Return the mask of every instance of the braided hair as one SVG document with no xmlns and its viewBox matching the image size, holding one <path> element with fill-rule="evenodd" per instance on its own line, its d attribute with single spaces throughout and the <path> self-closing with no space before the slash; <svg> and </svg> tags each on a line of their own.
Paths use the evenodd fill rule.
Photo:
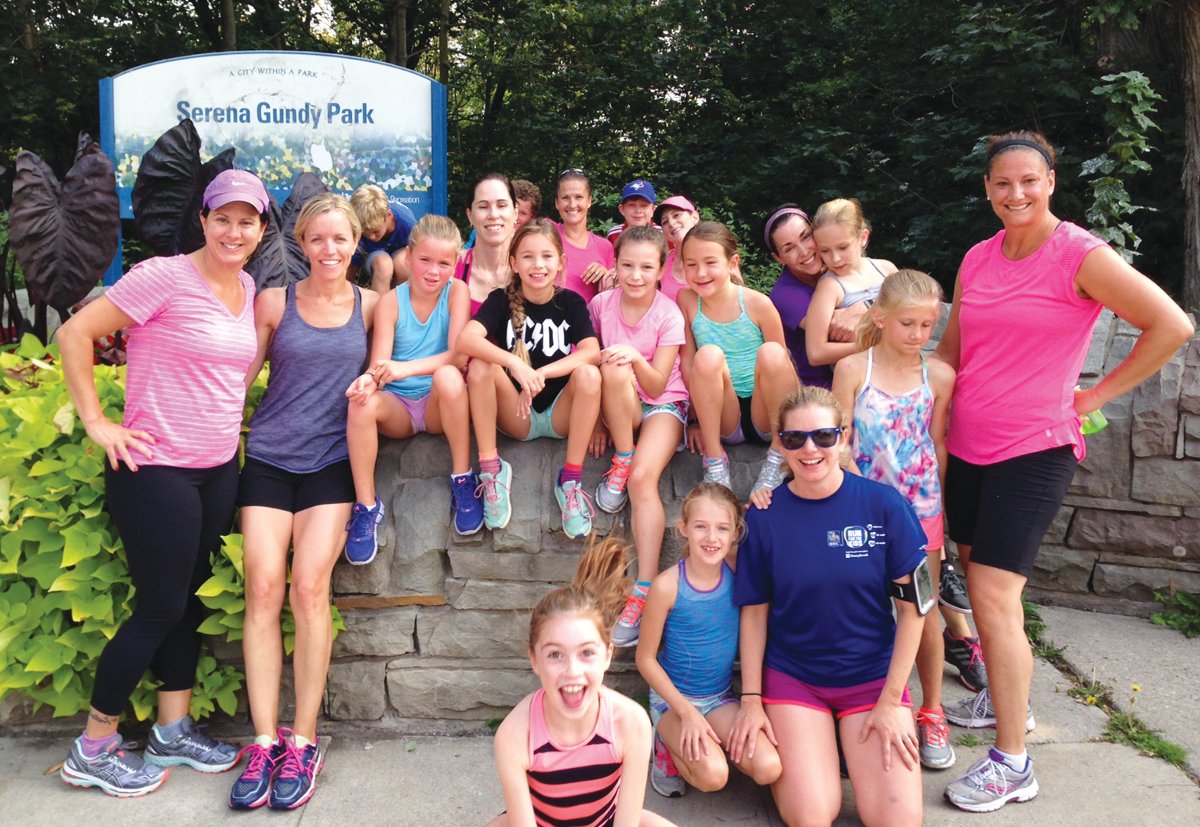
<svg viewBox="0 0 1200 827">
<path fill-rule="evenodd" d="M 522 242 L 526 237 L 537 234 L 549 239 L 557 250 L 561 259 L 563 255 L 562 243 L 557 229 L 552 221 L 542 218 L 533 218 L 517 231 L 511 243 L 509 253 L 512 278 L 505 289 L 510 311 L 510 321 L 513 338 L 512 352 L 526 364 L 530 364 L 530 358 L 522 335 L 526 320 L 525 303 L 520 276 L 513 263 Z"/>
</svg>

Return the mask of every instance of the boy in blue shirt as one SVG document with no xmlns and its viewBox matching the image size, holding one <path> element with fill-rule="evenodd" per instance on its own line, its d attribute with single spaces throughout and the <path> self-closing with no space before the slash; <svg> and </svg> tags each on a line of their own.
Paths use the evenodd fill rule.
<svg viewBox="0 0 1200 827">
<path fill-rule="evenodd" d="M 362 236 L 357 250 L 352 259 L 350 272 L 355 278 L 365 265 L 371 289 L 380 294 L 387 292 L 395 285 L 406 282 L 409 276 L 407 260 L 408 235 L 417 222 L 413 213 L 404 205 L 390 203 L 382 188 L 367 183 L 355 190 L 350 199 L 352 206 L 362 225 Z"/>
</svg>

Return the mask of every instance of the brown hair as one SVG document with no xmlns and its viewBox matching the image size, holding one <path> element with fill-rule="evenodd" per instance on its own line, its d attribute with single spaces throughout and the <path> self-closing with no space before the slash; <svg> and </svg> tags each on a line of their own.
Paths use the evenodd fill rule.
<svg viewBox="0 0 1200 827">
<path fill-rule="evenodd" d="M 989 176 L 995 157 L 1004 152 L 1014 149 L 1026 149 L 1036 152 L 1041 155 L 1049 171 L 1054 169 L 1057 157 L 1055 150 L 1048 140 L 1039 132 L 1031 130 L 1018 130 L 990 136 L 986 142 L 986 174 Z"/>
<path fill-rule="evenodd" d="M 664 265 L 667 254 L 667 248 L 665 239 L 661 230 L 652 226 L 635 226 L 627 229 L 620 234 L 615 245 L 615 259 L 619 259 L 623 245 L 635 243 L 649 243 L 655 247 L 659 255 L 659 267 Z"/>
<path fill-rule="evenodd" d="M 700 499 L 707 498 L 727 507 L 730 511 L 733 519 L 736 542 L 744 538 L 746 527 L 741 504 L 732 490 L 723 484 L 703 480 L 690 490 L 682 502 L 680 522 L 687 523 L 689 512 L 693 504 Z M 688 554 L 688 550 L 685 546 L 684 555 Z"/>
<path fill-rule="evenodd" d="M 706 220 L 698 222 L 685 235 L 679 246 L 679 254 L 682 256 L 688 242 L 692 240 L 711 242 L 718 244 L 722 249 L 727 260 L 731 260 L 738 252 L 738 243 L 736 238 L 726 225 L 716 221 Z M 738 273 L 733 273 L 730 279 L 736 284 L 741 285 L 745 282 Z"/>
<path fill-rule="evenodd" d="M 453 220 L 445 216 L 426 214 L 418 222 L 410 232 L 408 242 L 409 248 L 414 248 L 422 240 L 429 239 L 452 243 L 457 251 L 462 247 L 462 238 L 459 229 Z"/>
<path fill-rule="evenodd" d="M 885 277 L 877 297 L 870 310 L 863 314 L 856 329 L 856 344 L 862 351 L 875 346 L 881 340 L 881 331 L 876 322 L 876 317 L 884 317 L 903 308 L 923 305 L 933 301 L 940 313 L 943 294 L 940 285 L 929 275 L 914 269 L 902 269 Z"/>
<path fill-rule="evenodd" d="M 594 621 L 605 645 L 611 644 L 611 631 L 624 606 L 630 581 L 626 575 L 628 548 L 625 543 L 611 536 L 597 541 L 593 535 L 580 558 L 575 574 L 569 585 L 553 590 L 542 598 L 533 609 L 530 619 L 529 650 L 533 652 L 544 624 L 552 617 L 567 616 L 585 616 Z"/>
<path fill-rule="evenodd" d="M 585 185 L 588 195 L 592 195 L 592 189 L 590 179 L 586 173 L 579 169 L 575 168 L 565 170 L 559 174 L 555 187 L 555 195 L 558 195 L 559 186 L 563 181 L 570 180 L 581 180 Z"/>
<path fill-rule="evenodd" d="M 542 199 L 540 189 L 530 181 L 525 179 L 518 179 L 511 182 L 516 200 L 524 200 L 530 202 L 531 207 L 532 217 L 537 218 L 540 214 Z"/>
<path fill-rule="evenodd" d="M 296 220 L 294 228 L 294 237 L 303 244 L 305 233 L 312 221 L 319 215 L 330 212 L 335 212 L 343 215 L 349 221 L 354 239 L 357 243 L 362 233 L 362 224 L 351 203 L 343 196 L 330 193 L 324 193 L 313 197 L 304 203 Z"/>
<path fill-rule="evenodd" d="M 523 240 L 530 235 L 541 235 L 550 240 L 562 259 L 563 253 L 562 242 L 555 224 L 547 219 L 533 218 L 520 228 L 515 234 L 509 247 L 509 263 L 512 274 L 511 280 L 505 289 L 510 311 L 510 320 L 513 332 L 513 353 L 526 364 L 530 364 L 530 358 L 522 334 L 526 318 L 520 275 L 512 263 Z"/>
<path fill-rule="evenodd" d="M 811 385 L 802 385 L 798 390 L 787 396 L 780 406 L 778 422 L 781 429 L 787 417 L 792 411 L 806 407 L 816 407 L 825 408 L 833 412 L 837 427 L 845 427 L 847 423 L 845 412 L 833 393 L 828 389 Z"/>
</svg>

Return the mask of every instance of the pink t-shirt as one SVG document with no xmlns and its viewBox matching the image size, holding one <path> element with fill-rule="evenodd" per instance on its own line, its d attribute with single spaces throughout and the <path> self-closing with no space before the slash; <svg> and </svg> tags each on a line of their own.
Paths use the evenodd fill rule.
<svg viewBox="0 0 1200 827">
<path fill-rule="evenodd" d="M 685 282 L 678 282 L 672 274 L 675 262 L 678 253 L 678 249 L 672 249 L 668 253 L 664 266 L 663 273 L 660 280 L 660 289 L 663 294 L 673 302 L 676 302 L 679 293 L 683 288 L 687 286 Z"/>
<path fill-rule="evenodd" d="M 589 284 L 583 281 L 582 275 L 589 265 L 596 261 L 610 271 L 614 265 L 614 253 L 612 243 L 593 233 L 588 233 L 587 247 L 576 247 L 567 237 L 562 224 L 556 224 L 563 245 L 566 261 L 563 277 L 563 286 L 576 292 L 588 302 L 597 294 L 598 284 Z"/>
<path fill-rule="evenodd" d="M 594 330 L 604 347 L 616 344 L 630 344 L 651 363 L 658 348 L 666 346 L 682 346 L 685 341 L 685 323 L 683 315 L 675 303 L 659 292 L 655 292 L 653 302 L 639 322 L 631 324 L 624 319 L 620 308 L 621 290 L 613 289 L 598 294 L 588 305 Z M 648 397 L 638 385 L 638 395 L 646 405 L 659 405 L 688 399 L 688 393 L 680 371 L 680 360 L 677 355 L 663 392 L 657 397 Z"/>
<path fill-rule="evenodd" d="M 959 314 L 961 337 L 958 374 L 951 405 L 947 436 L 948 451 L 973 464 L 989 464 L 1065 445 L 1072 445 L 1077 459 L 1082 460 L 1086 452 L 1074 406 L 1074 391 L 1102 305 L 1093 299 L 1082 299 L 1074 291 L 1074 278 L 1085 256 L 1105 242 L 1078 226 L 1063 221 L 1037 251 L 1022 259 L 1010 262 L 1001 252 L 1005 231 L 974 246 L 965 256 L 959 274 L 962 287 Z"/>
<path fill-rule="evenodd" d="M 143 430 L 154 436 L 153 457 L 143 464 L 187 468 L 210 468 L 228 461 L 237 449 L 245 399 L 245 376 L 257 350 L 253 310 L 255 285 L 248 273 L 239 274 L 245 296 L 240 312 L 235 316 L 218 300 L 190 260 L 185 255 L 152 258 L 135 266 L 104 293 L 110 302 L 134 321 L 129 337 L 124 426 Z"/>
</svg>

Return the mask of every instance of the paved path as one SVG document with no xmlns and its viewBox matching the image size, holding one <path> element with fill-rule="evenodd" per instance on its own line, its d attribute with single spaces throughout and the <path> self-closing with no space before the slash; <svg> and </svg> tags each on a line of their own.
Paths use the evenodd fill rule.
<svg viewBox="0 0 1200 827">
<path fill-rule="evenodd" d="M 64 757 L 64 739 L 0 738 L 0 825 L 24 827 L 107 824 L 166 825 L 223 825 L 268 819 L 274 825 L 369 827 L 373 825 L 482 825 L 503 809 L 488 737 L 422 737 L 359 741 L 330 737 L 326 767 L 313 800 L 298 813 L 231 813 L 224 803 L 234 775 L 206 776 L 178 768 L 161 791 L 141 799 L 121 800 L 68 787 L 46 772 Z M 985 752 L 986 744 L 963 746 L 964 730 L 955 729 L 959 764 L 952 771 L 925 774 L 926 825 L 1051 825 L 1055 827 L 1121 825 L 1200 826 L 1200 787 L 1179 769 L 1125 747 L 1100 741 L 1105 723 L 1105 714 L 1068 696 L 1069 683 L 1051 665 L 1037 661 L 1032 694 L 1037 726 L 1030 738 L 1042 792 L 1033 802 L 1010 806 L 984 817 L 953 810 L 940 796 L 944 784 Z M 1200 643 L 1138 619 L 1043 608 L 1047 639 L 1062 647 L 1073 668 L 1090 675 L 1094 663 L 1098 678 L 1116 689 L 1118 703 L 1129 685 L 1140 684 L 1136 713 L 1171 739 L 1188 747 L 1192 768 L 1200 764 L 1200 718 L 1194 698 L 1200 678 Z M 739 776 L 722 793 L 706 795 L 691 791 L 682 799 L 666 800 L 648 791 L 647 805 L 682 827 L 728 825 L 781 825 L 768 794 Z M 843 813 L 836 825 L 856 825 L 848 782 Z M 946 701 L 967 695 L 948 675 Z"/>
</svg>

